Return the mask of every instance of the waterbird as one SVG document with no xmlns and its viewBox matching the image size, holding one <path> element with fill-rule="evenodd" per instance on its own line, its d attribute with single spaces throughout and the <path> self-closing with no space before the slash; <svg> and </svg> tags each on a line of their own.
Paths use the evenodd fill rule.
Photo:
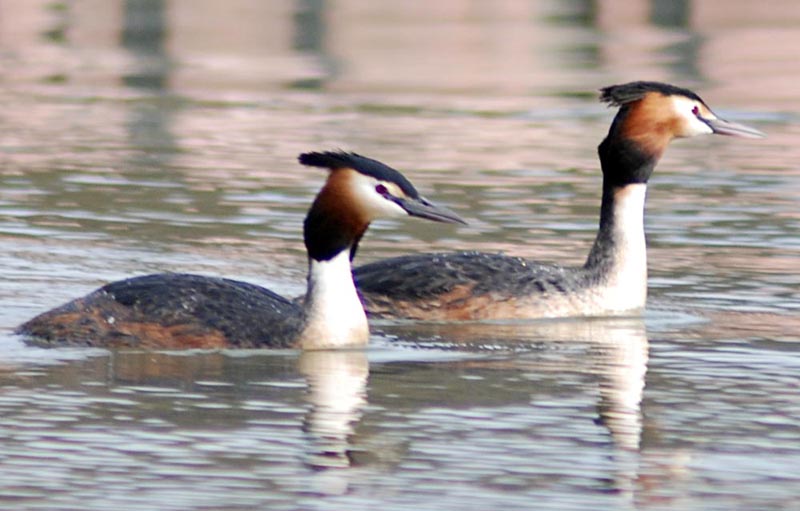
<svg viewBox="0 0 800 511">
<path fill-rule="evenodd" d="M 427 320 L 466 320 L 577 317 L 631 314 L 644 309 L 647 295 L 647 261 L 643 220 L 647 183 L 657 163 L 672 139 L 714 134 L 748 138 L 763 137 L 763 133 L 750 127 L 719 118 L 694 91 L 668 84 L 649 81 L 637 81 L 601 88 L 600 100 L 618 109 L 607 135 L 598 148 L 603 178 L 599 228 L 585 264 L 580 267 L 563 267 L 500 254 L 469 251 L 415 254 L 379 260 L 356 268 L 353 275 L 369 317 Z"/>
<path fill-rule="evenodd" d="M 366 345 L 369 337 L 368 322 L 352 279 L 351 261 L 369 224 L 375 219 L 411 216 L 445 223 L 465 223 L 457 214 L 425 199 L 400 172 L 378 161 L 351 152 L 327 151 L 302 153 L 298 159 L 302 165 L 329 169 L 328 177 L 305 217 L 303 231 L 309 264 L 305 299 L 299 304 L 257 285 L 230 279 L 182 273 L 163 273 L 140 276 L 110 283 L 88 294 L 35 317 L 18 327 L 17 331 L 34 344 L 47 346 L 76 345 L 118 348 L 171 349 L 194 348 L 283 348 L 324 349 Z"/>
</svg>

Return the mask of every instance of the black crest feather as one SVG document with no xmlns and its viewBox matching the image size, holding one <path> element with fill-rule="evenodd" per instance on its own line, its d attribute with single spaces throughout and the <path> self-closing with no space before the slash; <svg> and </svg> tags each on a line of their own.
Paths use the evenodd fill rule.
<svg viewBox="0 0 800 511">
<path fill-rule="evenodd" d="M 657 92 L 666 96 L 676 95 L 680 95 L 700 101 L 703 101 L 697 94 L 690 90 L 661 82 L 645 81 L 637 81 L 623 84 L 609 86 L 600 89 L 600 101 L 607 103 L 611 106 L 622 106 L 642 99 L 649 93 Z"/>
<path fill-rule="evenodd" d="M 398 171 L 376 160 L 362 156 L 354 152 L 334 151 L 327 151 L 323 152 L 310 152 L 299 155 L 298 160 L 302 165 L 332 169 L 349 168 L 382 181 L 391 182 L 397 185 L 409 197 L 414 199 L 419 198 L 419 194 L 412 184 Z"/>
</svg>

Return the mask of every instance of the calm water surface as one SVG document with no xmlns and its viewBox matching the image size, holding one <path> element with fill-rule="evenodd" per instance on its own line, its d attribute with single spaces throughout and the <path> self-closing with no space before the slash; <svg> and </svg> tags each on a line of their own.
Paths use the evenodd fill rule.
<svg viewBox="0 0 800 511">
<path fill-rule="evenodd" d="M 800 6 L 790 1 L 731 1 L 487 2 L 247 1 L 0 1 L 0 265 L 0 503 L 4 509 L 169 510 L 278 509 L 704 509 L 800 509 L 800 212 L 799 88 Z M 693 87 L 721 115 L 756 126 L 770 137 L 756 141 L 709 137 L 673 143 L 652 181 L 647 212 L 651 297 L 645 318 L 473 324 L 375 323 L 369 349 L 328 353 L 249 351 L 153 353 L 27 347 L 11 330 L 25 319 L 112 280 L 155 271 L 188 271 L 248 280 L 294 297 L 304 289 L 305 257 L 299 233 L 304 213 L 325 174 L 294 163 L 301 151 L 337 148 L 356 150 L 402 169 L 423 193 L 461 213 L 471 224 L 464 228 L 410 221 L 374 224 L 358 255 L 361 262 L 408 252 L 470 248 L 580 265 L 595 234 L 600 180 L 595 151 L 613 114 L 595 101 L 597 87 L 634 79 L 658 79 Z"/>
</svg>

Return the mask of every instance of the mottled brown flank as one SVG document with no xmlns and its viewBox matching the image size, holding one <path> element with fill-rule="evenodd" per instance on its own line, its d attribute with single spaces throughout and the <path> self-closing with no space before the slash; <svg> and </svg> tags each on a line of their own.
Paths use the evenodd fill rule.
<svg viewBox="0 0 800 511">
<path fill-rule="evenodd" d="M 500 299 L 492 294 L 473 295 L 474 284 L 456 286 L 449 292 L 437 295 L 428 299 L 413 300 L 395 300 L 390 297 L 373 294 L 361 297 L 365 307 L 369 312 L 369 316 L 375 318 L 407 319 L 440 321 L 444 320 L 463 321 L 489 319 L 500 317 L 514 318 L 519 317 L 527 317 L 531 307 L 516 298 L 510 298 Z"/>
<path fill-rule="evenodd" d="M 134 346 L 150 349 L 154 348 L 175 349 L 209 349 L 224 348 L 230 345 L 222 332 L 211 329 L 199 329 L 192 325 L 180 325 L 166 326 L 155 323 L 141 322 L 120 322 L 117 327 L 117 331 L 132 339 L 136 340 Z"/>
<path fill-rule="evenodd" d="M 659 159 L 669 143 L 680 129 L 680 119 L 675 117 L 669 97 L 657 92 L 647 93 L 643 99 L 630 105 L 622 129 L 622 136 L 637 143 L 643 150 Z"/>
<path fill-rule="evenodd" d="M 86 346 L 117 348 L 175 349 L 210 348 L 222 348 L 228 346 L 228 342 L 222 331 L 185 324 L 164 325 L 147 321 L 140 317 L 131 309 L 121 305 L 106 295 L 93 294 L 89 297 L 79 299 L 34 318 L 20 327 L 19 332 L 32 337 L 35 344 L 47 345 Z"/>
</svg>

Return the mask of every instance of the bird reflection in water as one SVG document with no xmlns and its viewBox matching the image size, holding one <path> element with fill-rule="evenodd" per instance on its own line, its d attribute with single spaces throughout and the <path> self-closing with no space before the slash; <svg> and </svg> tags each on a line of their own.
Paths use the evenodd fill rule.
<svg viewBox="0 0 800 511">
<path fill-rule="evenodd" d="M 298 370 L 305 378 L 307 386 L 306 400 L 310 406 L 305 418 L 303 429 L 307 438 L 306 465 L 316 470 L 317 474 L 311 481 L 313 492 L 328 495 L 346 493 L 348 486 L 349 476 L 335 469 L 347 468 L 353 465 L 351 437 L 367 402 L 366 390 L 369 372 L 369 363 L 364 350 L 326 350 L 322 351 L 306 351 L 299 357 Z"/>
<path fill-rule="evenodd" d="M 479 358 L 460 363 L 461 367 L 479 371 L 487 375 L 499 370 L 514 375 L 529 375 L 536 384 L 529 386 L 533 395 L 527 394 L 533 406 L 541 399 L 548 401 L 554 397 L 548 390 L 562 388 L 563 375 L 590 375 L 587 392 L 597 394 L 595 423 L 604 427 L 608 432 L 613 449 L 616 470 L 611 484 L 615 491 L 632 495 L 638 477 L 643 421 L 641 409 L 648 362 L 649 345 L 645 323 L 640 317 L 605 318 L 554 320 L 527 322 L 481 322 L 400 324 L 384 327 L 385 333 L 403 339 L 424 339 L 418 346 L 494 353 L 487 358 Z M 509 385 L 506 400 L 516 400 L 517 389 Z M 494 406 L 500 406 L 505 398 L 494 394 Z"/>
</svg>

